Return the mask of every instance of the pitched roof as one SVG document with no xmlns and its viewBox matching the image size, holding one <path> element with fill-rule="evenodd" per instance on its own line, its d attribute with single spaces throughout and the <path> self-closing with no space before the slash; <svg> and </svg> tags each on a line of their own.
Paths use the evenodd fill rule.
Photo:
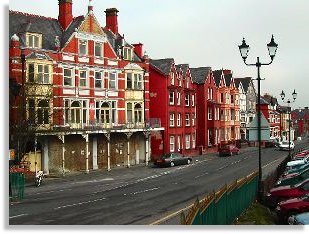
<svg viewBox="0 0 309 234">
<path fill-rule="evenodd" d="M 164 59 L 159 59 L 153 60 L 155 59 L 150 59 L 150 64 L 155 67 L 165 75 L 168 75 L 169 74 L 171 69 L 171 65 L 174 63 L 174 59 L 172 58 L 166 58 Z"/>
<path fill-rule="evenodd" d="M 269 105 L 270 104 L 264 97 L 260 97 L 260 104 L 265 104 Z M 259 97 L 255 98 L 258 99 L 258 98 Z M 257 99 L 257 101 L 258 101 L 258 100 Z"/>
<path fill-rule="evenodd" d="M 232 74 L 228 73 L 230 74 L 224 74 L 225 82 L 226 82 L 226 86 L 228 86 L 228 88 L 231 84 L 232 78 Z"/>
<path fill-rule="evenodd" d="M 9 41 L 12 35 L 16 34 L 20 37 L 22 45 L 25 45 L 25 38 L 21 37 L 23 33 L 27 32 L 38 33 L 43 34 L 42 47 L 43 49 L 54 50 L 55 48 L 55 39 L 57 35 L 60 39 L 62 35 L 62 29 L 57 19 L 51 18 L 30 14 L 14 11 L 9 11 Z"/>
<path fill-rule="evenodd" d="M 12 35 L 16 34 L 20 37 L 22 45 L 25 45 L 25 38 L 23 38 L 23 34 L 26 32 L 41 33 L 43 38 L 42 43 L 42 49 L 51 50 L 56 50 L 55 39 L 57 35 L 61 43 L 60 45 L 62 49 L 70 38 L 77 28 L 79 28 L 82 23 L 86 18 L 83 16 L 79 16 L 74 18 L 68 28 L 64 32 L 62 29 L 57 19 L 14 11 L 9 11 L 9 41 Z M 113 34 L 111 31 L 103 29 L 107 37 L 108 42 L 111 44 L 112 48 L 116 54 L 120 57 L 119 50 L 121 46 L 122 41 L 122 37 L 118 34 L 118 35 Z M 134 51 L 133 56 L 133 61 L 138 62 L 142 61 Z M 124 41 L 126 46 L 131 46 L 128 42 Z"/>
<path fill-rule="evenodd" d="M 240 82 L 241 82 L 245 92 L 247 93 L 249 86 L 252 80 L 252 78 L 250 77 L 245 77 L 243 78 L 234 78 L 235 82 L 235 85 L 236 83 L 238 87 L 239 83 Z"/>
<path fill-rule="evenodd" d="M 212 72 L 214 73 L 213 74 L 215 82 L 217 87 L 219 87 L 221 79 L 222 71 L 223 70 L 216 70 Z"/>
<path fill-rule="evenodd" d="M 211 67 L 200 67 L 198 68 L 190 68 L 190 70 L 192 77 L 193 82 L 199 84 L 204 84 L 206 80 L 207 77 L 211 71 Z"/>
<path fill-rule="evenodd" d="M 267 102 L 273 106 L 277 104 L 278 106 L 278 102 L 277 98 L 274 97 L 268 94 L 264 94 L 263 97 Z"/>
</svg>

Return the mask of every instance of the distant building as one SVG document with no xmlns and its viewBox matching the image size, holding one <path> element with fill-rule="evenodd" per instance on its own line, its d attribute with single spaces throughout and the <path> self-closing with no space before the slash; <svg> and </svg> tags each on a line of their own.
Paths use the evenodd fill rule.
<svg viewBox="0 0 309 234">
<path fill-rule="evenodd" d="M 309 135 L 309 111 L 308 107 L 306 107 L 302 109 L 296 109 L 292 111 L 291 116 L 292 122 L 295 129 L 295 136 L 298 137 L 308 137 Z"/>
<path fill-rule="evenodd" d="M 253 82 L 251 77 L 247 77 L 243 78 L 234 78 L 236 86 L 239 90 L 240 96 L 240 123 L 241 127 L 240 132 L 242 141 L 243 140 L 248 140 L 248 135 L 249 131 L 248 127 L 249 125 L 252 121 L 256 114 L 256 94 Z"/>
</svg>

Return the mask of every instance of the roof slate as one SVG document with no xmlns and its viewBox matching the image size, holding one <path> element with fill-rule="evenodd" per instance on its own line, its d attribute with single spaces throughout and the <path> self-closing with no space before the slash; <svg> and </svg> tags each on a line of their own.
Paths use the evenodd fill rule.
<svg viewBox="0 0 309 234">
<path fill-rule="evenodd" d="M 250 83 L 252 80 L 252 78 L 250 77 L 245 77 L 243 78 L 234 78 L 235 82 L 235 85 L 236 83 L 238 88 L 239 86 L 239 82 L 241 82 L 245 92 L 247 93 Z"/>
<path fill-rule="evenodd" d="M 222 71 L 223 70 L 216 70 L 212 72 L 214 73 L 213 74 L 215 82 L 217 87 L 219 87 L 221 79 Z"/>
<path fill-rule="evenodd" d="M 197 68 L 190 68 L 190 70 L 193 82 L 199 84 L 204 84 L 206 80 L 207 77 L 211 71 L 211 67 L 201 67 Z"/>
<path fill-rule="evenodd" d="M 172 58 L 167 58 L 163 59 L 150 59 L 150 64 L 155 67 L 159 70 L 165 75 L 169 75 L 171 68 L 172 64 L 174 63 L 174 59 Z"/>
</svg>

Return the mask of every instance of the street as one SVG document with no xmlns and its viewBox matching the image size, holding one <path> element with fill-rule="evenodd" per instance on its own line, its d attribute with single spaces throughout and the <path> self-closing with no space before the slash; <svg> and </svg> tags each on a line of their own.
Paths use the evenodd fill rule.
<svg viewBox="0 0 309 234">
<path fill-rule="evenodd" d="M 85 175 L 69 176 L 57 179 L 46 179 L 41 187 L 25 186 L 25 199 L 18 203 L 10 203 L 9 214 L 9 225 L 19 224 L 64 225 L 133 225 L 150 224 L 162 218 L 168 214 L 172 213 L 193 203 L 197 197 L 201 198 L 211 191 L 216 190 L 224 185 L 258 170 L 258 158 L 257 148 L 248 148 L 236 156 L 220 158 L 215 154 L 194 157 L 192 164 L 170 168 L 158 168 L 151 165 L 147 166 L 138 166 L 130 168 L 117 168 L 110 171 L 95 172 Z M 274 148 L 267 148 L 262 150 L 263 177 L 274 168 L 287 156 L 288 152 L 279 151 Z M 308 140 L 296 144 L 295 150 L 309 146 Z"/>
</svg>

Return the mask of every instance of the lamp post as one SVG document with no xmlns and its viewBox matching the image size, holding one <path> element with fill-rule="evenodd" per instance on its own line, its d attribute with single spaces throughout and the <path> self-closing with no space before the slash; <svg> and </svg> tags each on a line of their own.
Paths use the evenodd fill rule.
<svg viewBox="0 0 309 234">
<path fill-rule="evenodd" d="M 249 64 L 246 62 L 247 56 L 248 58 L 248 53 L 250 49 L 249 45 L 246 44 L 245 39 L 244 37 L 242 43 L 242 44 L 238 46 L 240 51 L 241 56 L 244 62 L 247 66 L 256 66 L 257 68 L 257 73 L 258 93 L 257 113 L 258 119 L 258 152 L 259 168 L 258 189 L 258 197 L 261 201 L 262 197 L 262 177 L 261 156 L 261 123 L 260 102 L 260 95 L 261 97 L 260 90 L 260 83 L 261 79 L 260 74 L 260 70 L 261 66 L 268 65 L 272 63 L 276 53 L 278 47 L 278 43 L 275 43 L 273 35 L 272 36 L 271 41 L 267 45 L 267 46 L 271 60 L 269 63 L 261 63 L 259 57 L 257 57 L 257 59 L 256 63 Z"/>
<path fill-rule="evenodd" d="M 295 101 L 297 97 L 297 92 L 296 94 L 295 88 L 293 94 L 292 92 L 293 101 L 292 101 L 289 99 L 286 100 L 288 101 L 284 101 L 285 97 L 285 94 L 283 90 L 282 91 L 280 95 L 283 102 L 288 104 L 288 108 L 289 122 L 289 140 L 288 138 L 289 142 L 289 156 L 291 159 L 291 149 L 290 145 L 291 141 L 291 112 L 290 105 L 291 103 L 295 102 Z"/>
</svg>

